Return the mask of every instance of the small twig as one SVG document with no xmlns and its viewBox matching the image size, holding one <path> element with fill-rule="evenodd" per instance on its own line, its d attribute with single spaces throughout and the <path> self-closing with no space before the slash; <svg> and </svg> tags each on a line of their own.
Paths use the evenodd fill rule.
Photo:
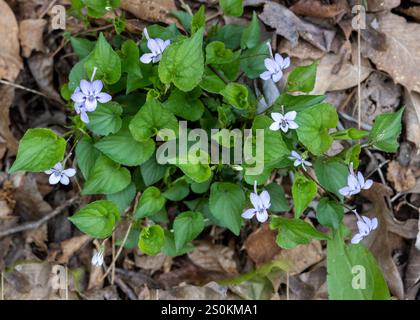
<svg viewBox="0 0 420 320">
<path fill-rule="evenodd" d="M 219 11 L 214 14 L 207 17 L 205 21 L 206 23 L 220 16 L 221 14 L 222 16 L 222 12 Z"/>
<path fill-rule="evenodd" d="M 346 120 L 356 123 L 358 123 L 358 120 L 347 114 L 343 112 L 339 112 L 339 115 Z M 368 130 L 369 132 L 372 128 L 372 126 L 364 123 L 362 122 L 360 122 L 360 127 L 364 130 Z"/>
<path fill-rule="evenodd" d="M 65 209 L 70 206 L 74 203 L 79 199 L 79 196 L 75 196 L 53 210 L 53 211 L 37 221 L 33 222 L 29 222 L 9 229 L 0 231 L 0 238 L 3 237 L 11 235 L 17 233 L 38 228 L 49 220 L 53 218 L 59 214 Z"/>
<path fill-rule="evenodd" d="M 61 100 L 57 100 L 57 99 L 47 95 L 39 91 L 25 87 L 21 85 L 15 83 L 0 79 L 0 83 L 6 85 L 19 89 L 36 94 L 43 97 L 54 101 L 62 105 L 64 105 L 64 104 Z"/>
<path fill-rule="evenodd" d="M 192 16 L 193 16 L 193 13 L 189 5 L 184 2 L 183 0 L 179 0 L 181 4 L 181 7 L 186 11 Z"/>
</svg>

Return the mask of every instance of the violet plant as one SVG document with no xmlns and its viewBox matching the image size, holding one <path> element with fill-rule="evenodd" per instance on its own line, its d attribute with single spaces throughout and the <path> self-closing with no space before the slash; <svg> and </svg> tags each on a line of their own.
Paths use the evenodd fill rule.
<svg viewBox="0 0 420 320">
<path fill-rule="evenodd" d="M 387 299 L 389 295 L 386 283 L 373 257 L 362 243 L 362 239 L 369 238 L 378 226 L 377 218 L 356 215 L 358 232 L 352 237 L 343 222 L 343 214 L 355 210 L 351 200 L 363 190 L 369 189 L 373 182 L 364 178 L 361 172 L 355 173 L 363 146 L 389 152 L 397 151 L 403 110 L 378 116 L 370 132 L 356 129 L 337 130 L 338 115 L 335 107 L 325 101 L 325 95 L 311 95 L 316 79 L 317 62 L 306 66 L 292 67 L 290 59 L 272 51 L 266 39 L 261 39 L 260 25 L 255 13 L 250 24 L 244 27 L 232 24 L 206 26 L 203 6 L 192 16 L 174 13 L 180 18 L 185 31 L 180 31 L 175 24 L 167 26 L 149 25 L 141 38 L 131 40 L 121 35 L 113 47 L 101 32 L 95 42 L 78 38 L 71 38 L 72 47 L 81 59 L 69 73 L 69 82 L 61 89 L 62 97 L 68 101 L 71 127 L 66 137 L 49 129 L 29 129 L 21 139 L 16 160 L 9 171 L 46 172 L 51 175 L 49 183 L 80 181 L 82 195 L 102 196 L 103 200 L 92 201 L 69 219 L 80 231 L 104 242 L 125 219 L 130 226 L 121 244 L 128 248 L 137 247 L 146 254 L 182 255 L 194 249 L 193 241 L 209 226 L 216 225 L 238 236 L 242 228 L 255 216 L 258 223 L 268 223 L 277 233 L 276 243 L 285 250 L 309 243 L 314 239 L 327 241 L 328 294 L 334 299 Z M 160 147 L 168 140 L 180 141 L 179 121 L 187 121 L 189 128 L 242 130 L 263 131 L 263 171 L 255 175 L 250 164 L 198 163 L 187 157 L 186 163 L 179 160 L 185 156 L 177 152 L 174 163 L 161 164 L 157 155 Z M 257 112 L 258 98 L 246 82 L 281 81 L 285 83 L 278 98 L 262 113 Z M 352 265 L 363 265 L 368 273 L 366 291 L 352 288 Z M 292 199 L 286 198 L 283 187 L 274 181 L 279 176 L 292 176 Z M 346 148 L 334 157 L 326 155 L 334 140 L 342 140 Z M 102 247 L 91 260 L 96 267 L 102 265 L 105 253 Z M 316 219 L 308 219 L 308 208 L 313 201 L 317 202 Z M 68 158 L 78 173 L 63 168 L 62 161 Z M 325 226 L 329 232 L 322 232 L 313 224 Z M 230 150 L 234 145 L 228 141 L 221 145 Z M 249 142 L 254 150 L 258 146 L 254 138 Z M 209 145 L 214 136 L 199 142 Z M 173 137 L 164 137 L 164 132 L 173 131 Z M 193 149 L 189 140 L 185 148 Z M 75 147 L 75 157 L 69 154 Z"/>
</svg>

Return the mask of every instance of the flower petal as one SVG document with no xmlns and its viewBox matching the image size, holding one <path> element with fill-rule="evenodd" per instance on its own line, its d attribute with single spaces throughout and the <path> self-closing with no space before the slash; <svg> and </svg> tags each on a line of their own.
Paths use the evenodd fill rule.
<svg viewBox="0 0 420 320">
<path fill-rule="evenodd" d="M 280 128 L 280 123 L 278 122 L 274 122 L 270 125 L 269 129 L 275 131 L 279 130 Z"/>
<path fill-rule="evenodd" d="M 274 57 L 275 62 L 280 68 L 283 64 L 284 60 L 282 56 L 278 53 L 276 53 Z"/>
<path fill-rule="evenodd" d="M 88 81 L 84 79 L 83 78 L 80 82 L 80 88 L 83 94 L 85 95 L 89 95 L 91 90 L 91 83 Z"/>
<path fill-rule="evenodd" d="M 348 186 L 353 190 L 358 189 L 359 186 L 357 178 L 352 174 L 351 173 L 348 177 Z"/>
<path fill-rule="evenodd" d="M 154 39 L 149 39 L 147 42 L 147 46 L 151 52 L 155 54 L 160 53 L 160 48 L 157 41 Z"/>
<path fill-rule="evenodd" d="M 59 174 L 52 173 L 54 174 L 51 174 L 49 178 L 49 182 L 51 185 L 55 185 L 56 184 L 60 181 L 61 175 Z"/>
<path fill-rule="evenodd" d="M 266 71 L 260 74 L 260 78 L 263 80 L 267 80 L 271 78 L 272 72 L 268 71 Z"/>
<path fill-rule="evenodd" d="M 272 112 L 274 113 L 271 113 L 271 118 L 275 121 L 279 122 L 283 120 L 284 118 L 284 116 L 280 113 L 276 112 Z"/>
<path fill-rule="evenodd" d="M 269 192 L 265 190 L 261 192 L 260 197 L 261 200 L 265 209 L 268 209 L 271 205 L 270 198 L 270 194 L 268 193 Z"/>
<path fill-rule="evenodd" d="M 148 63 L 152 62 L 152 60 L 154 56 L 154 54 L 152 53 L 146 53 L 141 56 L 140 61 L 145 64 L 150 64 Z"/>
<path fill-rule="evenodd" d="M 373 218 L 371 221 L 371 225 L 370 226 L 371 230 L 375 230 L 378 226 L 378 220 L 377 218 Z"/>
<path fill-rule="evenodd" d="M 72 177 L 76 174 L 76 170 L 73 168 L 70 168 L 63 170 L 63 173 L 68 177 Z"/>
<path fill-rule="evenodd" d="M 287 112 L 284 116 L 285 119 L 291 121 L 295 120 L 296 116 L 297 116 L 297 112 L 295 111 L 289 111 L 291 112 Z"/>
<path fill-rule="evenodd" d="M 60 183 L 64 185 L 68 185 L 70 181 L 68 177 L 66 175 L 62 174 L 60 179 Z"/>
<path fill-rule="evenodd" d="M 97 95 L 97 101 L 101 103 L 106 103 L 112 100 L 112 96 L 107 93 L 103 92 L 102 92 Z"/>
<path fill-rule="evenodd" d="M 250 209 L 248 209 L 242 213 L 241 217 L 245 219 L 252 219 L 252 218 L 255 214 L 256 213 L 256 209 L 252 208 Z"/>
<path fill-rule="evenodd" d="M 257 212 L 256 214 L 257 220 L 261 223 L 262 223 L 266 222 L 268 218 L 268 214 L 266 210 L 261 211 L 263 212 Z"/>
<path fill-rule="evenodd" d="M 285 133 L 288 131 L 289 127 L 287 123 L 283 123 L 280 125 L 280 129 Z"/>
<path fill-rule="evenodd" d="M 89 119 L 85 109 L 82 109 L 80 115 L 82 123 L 83 122 L 87 124 L 88 122 L 89 124 Z"/>
<path fill-rule="evenodd" d="M 95 110 L 96 110 L 97 104 L 97 102 L 96 98 L 94 99 L 86 99 L 85 104 L 86 111 L 91 112 Z"/>
<path fill-rule="evenodd" d="M 71 96 L 71 100 L 77 103 L 83 103 L 85 100 L 85 96 L 82 92 L 78 91 L 80 92 L 74 92 Z"/>
<path fill-rule="evenodd" d="M 273 59 L 269 58 L 265 58 L 267 59 L 264 59 L 264 64 L 267 70 L 269 70 L 272 74 L 276 72 L 277 72 L 278 69 L 276 63 Z"/>
<path fill-rule="evenodd" d="M 369 180 L 366 180 L 363 186 L 361 187 L 366 190 L 370 188 L 371 188 L 372 184 L 373 186 L 373 181 L 371 179 L 367 179 Z"/>
<path fill-rule="evenodd" d="M 362 187 L 364 186 L 365 182 L 365 180 L 361 172 L 358 172 L 357 174 L 357 178 L 359 186 Z"/>
<path fill-rule="evenodd" d="M 260 198 L 257 193 L 251 193 L 250 196 L 250 200 L 255 209 L 258 209 L 262 207 L 263 205 L 263 204 Z"/>
<path fill-rule="evenodd" d="M 354 244 L 358 244 L 363 238 L 364 237 L 360 234 L 358 233 L 356 234 L 355 234 L 351 240 L 351 243 Z"/>
<path fill-rule="evenodd" d="M 351 191 L 351 189 L 347 186 L 344 187 L 340 189 L 339 188 L 339 193 L 344 196 L 349 196 Z"/>
<path fill-rule="evenodd" d="M 290 57 L 286 57 L 283 61 L 282 65 L 281 66 L 282 69 L 285 69 L 289 67 L 290 65 Z"/>
<path fill-rule="evenodd" d="M 298 124 L 294 121 L 290 121 L 289 119 L 288 124 L 289 128 L 291 129 L 295 129 L 299 128 Z"/>
<path fill-rule="evenodd" d="M 283 73 L 280 69 L 278 72 L 273 74 L 272 78 L 274 82 L 277 82 L 282 78 L 283 74 Z"/>
<path fill-rule="evenodd" d="M 302 164 L 302 161 L 298 159 L 297 158 L 294 162 L 294 167 L 297 167 Z"/>
<path fill-rule="evenodd" d="M 98 94 L 102 91 L 103 87 L 103 84 L 101 80 L 97 80 L 93 81 L 91 85 L 92 89 L 92 90 L 96 96 Z"/>
<path fill-rule="evenodd" d="M 293 156 L 296 160 L 297 159 L 301 160 L 302 158 L 300 154 L 294 150 L 292 151 L 291 152 L 292 158 Z"/>
</svg>

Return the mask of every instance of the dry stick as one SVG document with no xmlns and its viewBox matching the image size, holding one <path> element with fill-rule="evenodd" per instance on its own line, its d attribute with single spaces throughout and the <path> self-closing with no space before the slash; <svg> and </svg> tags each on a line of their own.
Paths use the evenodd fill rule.
<svg viewBox="0 0 420 320">
<path fill-rule="evenodd" d="M 181 6 L 184 10 L 186 10 L 192 17 L 193 15 L 193 13 L 189 5 L 187 4 L 182 0 L 180 0 Z"/>
<path fill-rule="evenodd" d="M 45 94 L 39 91 L 25 87 L 21 85 L 15 83 L 0 79 L 0 84 L 8 85 L 9 86 L 19 89 L 36 94 L 38 95 L 54 101 L 62 105 L 64 105 L 63 102 Z"/>
<path fill-rule="evenodd" d="M 361 81 L 361 50 L 360 45 L 361 41 L 360 36 L 361 35 L 360 28 L 360 22 L 359 20 L 357 36 L 358 46 L 358 90 L 357 88 L 358 94 L 358 127 L 359 131 L 361 127 Z"/>
<path fill-rule="evenodd" d="M 59 214 L 65 209 L 70 206 L 74 203 L 79 199 L 79 196 L 75 196 L 53 210 L 53 211 L 42 218 L 36 221 L 23 224 L 9 229 L 0 231 L 0 238 L 24 231 L 30 230 L 38 228 L 49 220 L 53 218 Z"/>
</svg>

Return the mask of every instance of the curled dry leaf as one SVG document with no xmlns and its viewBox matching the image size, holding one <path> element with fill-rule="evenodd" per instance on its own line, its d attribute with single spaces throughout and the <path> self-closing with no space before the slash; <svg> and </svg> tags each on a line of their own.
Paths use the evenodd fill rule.
<svg viewBox="0 0 420 320">
<path fill-rule="evenodd" d="M 281 251 L 280 247 L 276 244 L 275 240 L 276 236 L 276 232 L 269 229 L 268 223 L 264 225 L 256 230 L 247 237 L 245 244 L 245 248 L 250 259 L 258 266 L 262 264 L 266 263 L 270 261 Z"/>
<path fill-rule="evenodd" d="M 174 0 L 121 0 L 121 8 L 129 12 L 138 18 L 148 21 L 153 22 L 163 22 L 168 24 L 173 23 L 176 21 L 170 14 L 173 10 L 177 10 Z"/>
<path fill-rule="evenodd" d="M 135 265 L 141 269 L 150 270 L 154 272 L 159 270 L 163 267 L 166 257 L 165 255 L 161 254 L 159 254 L 155 256 L 150 256 L 142 254 L 136 254 L 135 257 Z"/>
<path fill-rule="evenodd" d="M 298 2 L 292 5 L 289 9 L 298 15 L 322 18 L 330 18 L 342 15 L 348 10 L 348 6 L 347 2 L 341 1 L 337 3 L 327 4 L 324 3 L 319 0 L 299 0 Z"/>
<path fill-rule="evenodd" d="M 300 60 L 314 60 L 321 59 L 326 53 L 319 49 L 309 43 L 305 41 L 299 41 L 294 47 L 291 41 L 286 39 L 282 39 L 278 47 L 278 53 L 285 53 L 292 58 L 296 58 Z"/>
<path fill-rule="evenodd" d="M 413 172 L 410 167 L 403 167 L 396 161 L 392 161 L 388 164 L 387 173 L 387 178 L 393 185 L 397 192 L 404 192 L 409 190 L 413 188 L 416 184 L 416 178 Z"/>
<path fill-rule="evenodd" d="M 63 264 L 67 264 L 72 256 L 89 241 L 91 240 L 91 237 L 87 235 L 80 235 L 82 236 L 78 236 L 62 241 L 60 244 L 61 250 L 61 254 L 56 260 L 58 263 Z"/>
<path fill-rule="evenodd" d="M 43 32 L 46 25 L 47 21 L 43 19 L 28 19 L 20 21 L 19 26 L 19 37 L 22 49 L 22 55 L 26 58 L 30 56 L 33 50 L 38 51 L 44 51 L 43 36 Z"/>
<path fill-rule="evenodd" d="M 20 56 L 20 50 L 18 36 L 18 25 L 15 17 L 12 11 L 8 5 L 4 0 L 0 0 L 0 10 L 1 14 L 0 25 L 0 38 L 2 42 L 0 50 L 0 79 L 5 79 L 9 81 L 14 81 L 17 77 L 23 65 Z"/>
<path fill-rule="evenodd" d="M 282 36 L 291 41 L 293 45 L 297 44 L 299 37 L 301 37 L 321 50 L 325 51 L 329 51 L 336 32 L 334 30 L 330 30 L 323 28 L 302 20 L 291 11 L 284 6 L 274 2 L 269 2 L 264 5 L 264 9 L 262 13 L 259 17 L 266 24 L 275 29 L 277 34 Z"/>
<path fill-rule="evenodd" d="M 16 139 L 10 130 L 10 123 L 9 110 L 11 105 L 14 98 L 14 88 L 7 86 L 1 86 L 0 89 L 0 159 L 3 158 L 6 147 L 8 150 L 10 155 L 15 155 L 17 151 L 18 143 Z M 1 151 L 3 145 L 3 152 Z"/>
<path fill-rule="evenodd" d="M 406 290 L 406 294 L 405 298 L 411 300 L 415 300 L 417 293 L 420 288 L 420 250 L 416 248 L 413 244 L 409 252 L 408 262 L 405 275 L 404 283 Z"/>
<path fill-rule="evenodd" d="M 389 228 L 388 228 L 386 216 L 392 216 L 392 212 L 388 208 L 384 198 L 385 195 L 392 196 L 392 190 L 386 186 L 375 182 L 369 190 L 363 190 L 362 195 L 370 201 L 373 205 L 373 209 L 370 211 L 363 214 L 371 218 L 375 216 L 378 220 L 378 228 L 366 241 L 369 248 L 377 260 L 387 282 L 391 293 L 399 299 L 404 299 L 404 287 L 402 279 L 394 260 L 393 259 L 393 254 L 388 234 Z"/>
<path fill-rule="evenodd" d="M 327 54 L 321 59 L 317 69 L 317 74 L 315 87 L 312 93 L 315 94 L 323 94 L 328 91 L 334 91 L 346 89 L 356 86 L 358 83 L 358 69 L 357 56 L 354 45 L 352 51 L 352 61 L 346 60 L 342 55 L 330 53 Z M 360 81 L 364 81 L 369 75 L 371 71 L 371 67 L 368 59 L 362 58 L 361 63 L 361 76 Z M 339 66 L 337 73 L 337 66 Z"/>
<path fill-rule="evenodd" d="M 406 109 L 404 113 L 404 120 L 406 127 L 406 138 L 417 146 L 417 153 L 420 153 L 420 94 L 415 92 L 410 92 L 407 90 L 405 90 L 404 95 L 404 105 L 406 105 Z"/>
<path fill-rule="evenodd" d="M 375 64 L 377 68 L 390 74 L 394 81 L 403 85 L 410 91 L 415 91 L 420 92 L 420 55 L 417 53 L 420 52 L 420 25 L 415 23 L 408 23 L 404 18 L 391 13 L 377 14 L 378 30 L 386 35 L 387 48 L 385 52 L 376 50 L 370 46 L 364 41 L 362 43 L 362 52 L 367 57 Z"/>
</svg>

